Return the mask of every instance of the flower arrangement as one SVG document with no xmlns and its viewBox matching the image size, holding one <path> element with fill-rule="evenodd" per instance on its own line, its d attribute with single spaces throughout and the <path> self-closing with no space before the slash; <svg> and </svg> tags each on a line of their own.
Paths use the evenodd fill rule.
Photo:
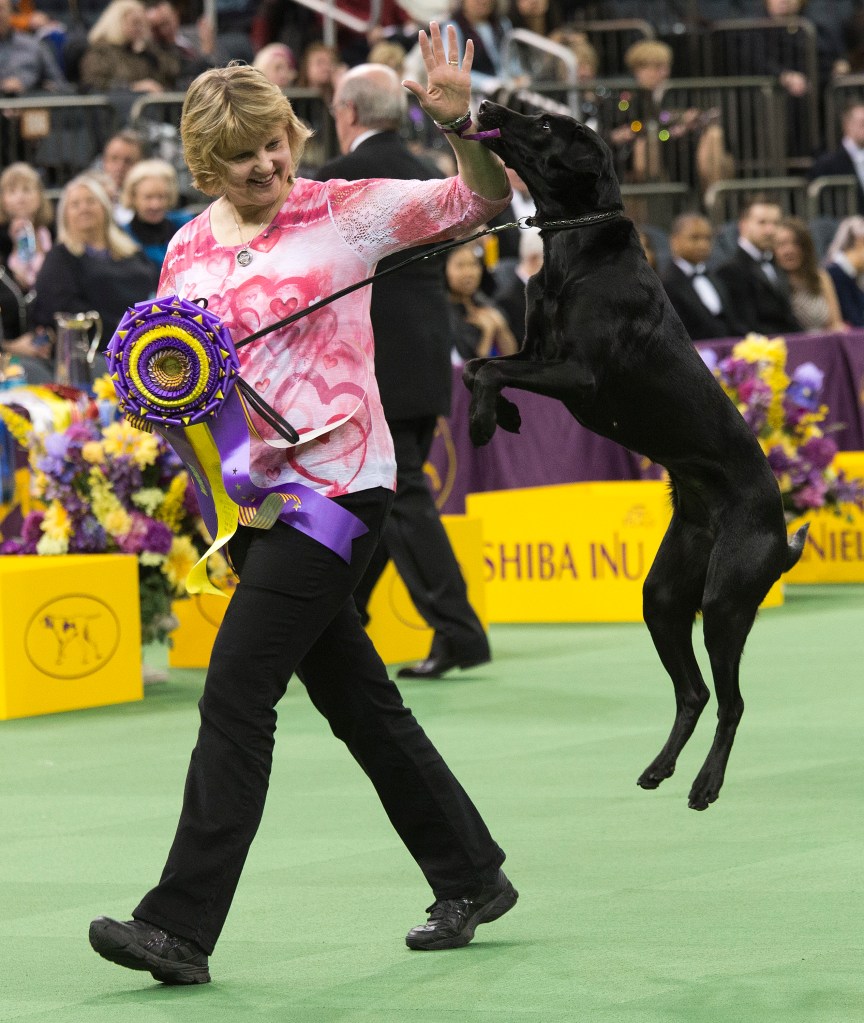
<svg viewBox="0 0 864 1023">
<path fill-rule="evenodd" d="M 777 479 L 787 517 L 793 518 L 815 509 L 827 507 L 841 514 L 843 505 L 854 505 L 864 511 L 864 480 L 848 479 L 842 471 L 835 471 L 831 466 L 838 447 L 828 434 L 840 428 L 839 424 L 825 423 L 829 408 L 819 402 L 824 375 L 813 363 L 802 363 L 789 376 L 786 371 L 787 348 L 783 338 L 770 339 L 752 333 L 735 345 L 730 356 L 718 361 L 711 349 L 702 349 L 700 353 L 759 440 Z"/>
<path fill-rule="evenodd" d="M 113 385 L 107 376 L 94 383 L 95 401 L 86 402 L 65 428 L 36 429 L 28 419 L 8 407 L 0 405 L 0 418 L 29 455 L 32 494 L 38 504 L 24 517 L 19 534 L 0 543 L 0 554 L 128 553 L 138 555 L 142 643 L 167 642 L 177 623 L 171 612 L 171 601 L 186 595 L 184 579 L 210 542 L 199 514 L 194 491 L 181 461 L 159 435 L 143 432 L 119 418 Z M 231 573 L 224 559 L 215 554 L 207 563 L 214 583 L 229 588 Z"/>
</svg>

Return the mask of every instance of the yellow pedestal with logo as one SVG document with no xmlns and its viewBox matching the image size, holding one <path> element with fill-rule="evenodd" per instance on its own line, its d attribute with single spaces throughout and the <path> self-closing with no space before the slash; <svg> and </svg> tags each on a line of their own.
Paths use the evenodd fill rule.
<svg viewBox="0 0 864 1023">
<path fill-rule="evenodd" d="M 790 527 L 790 533 L 807 521 L 810 525 L 807 540 L 801 560 L 789 573 L 785 580 L 791 584 L 836 583 L 864 583 L 864 514 L 854 506 L 844 506 L 838 514 L 827 510 L 812 512 L 794 521 Z M 839 452 L 835 458 L 834 467 L 853 479 L 864 479 L 864 452 Z"/>
<path fill-rule="evenodd" d="M 650 480 L 569 484 L 473 494 L 467 496 L 466 507 L 468 515 L 482 519 L 487 609 L 490 622 L 613 622 L 642 621 L 642 587 L 672 515 L 667 484 Z M 762 606 L 775 606 L 783 603 L 782 585 L 775 584 Z"/>
<path fill-rule="evenodd" d="M 432 632 L 417 612 L 398 573 L 390 562 L 376 587 L 369 604 L 370 623 L 367 630 L 385 663 L 390 664 L 422 659 L 428 654 L 432 638 Z M 175 602 L 172 609 L 181 624 L 173 634 L 168 663 L 173 667 L 202 668 L 207 666 L 216 632 L 228 606 L 226 599 L 209 594 Z M 470 600 L 481 621 L 486 625 L 481 522 L 463 516 L 441 516 L 466 582 Z"/>
<path fill-rule="evenodd" d="M 131 555 L 92 555 L 55 556 L 0 556 L 0 719 L 17 718 L 139 700 L 143 698 L 137 558 Z"/>
</svg>

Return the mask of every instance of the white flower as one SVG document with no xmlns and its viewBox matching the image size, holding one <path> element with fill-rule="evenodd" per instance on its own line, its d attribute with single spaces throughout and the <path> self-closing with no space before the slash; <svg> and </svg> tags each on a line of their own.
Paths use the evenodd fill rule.
<svg viewBox="0 0 864 1023">
<path fill-rule="evenodd" d="M 65 538 L 56 538 L 44 534 L 37 543 L 36 548 L 37 555 L 61 555 L 68 553 L 68 540 Z"/>
<path fill-rule="evenodd" d="M 161 553 L 144 551 L 139 554 L 139 560 L 142 566 L 159 566 L 165 561 L 166 555 Z"/>
<path fill-rule="evenodd" d="M 152 517 L 154 512 L 160 505 L 164 499 L 165 495 L 163 491 L 155 486 L 148 488 L 144 488 L 134 493 L 131 498 L 133 504 L 137 507 L 142 509 L 147 515 Z"/>
</svg>

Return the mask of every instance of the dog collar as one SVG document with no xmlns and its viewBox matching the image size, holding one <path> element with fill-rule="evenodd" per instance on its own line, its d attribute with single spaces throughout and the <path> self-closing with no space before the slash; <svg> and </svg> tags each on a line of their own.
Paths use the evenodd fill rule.
<svg viewBox="0 0 864 1023">
<path fill-rule="evenodd" d="M 520 227 L 523 221 L 526 227 L 534 227 L 542 230 L 563 230 L 588 226 L 616 218 L 623 213 L 623 206 L 617 206 L 612 209 L 592 214 L 587 214 L 579 218 L 542 221 L 535 216 L 529 216 L 520 220 Z"/>
</svg>

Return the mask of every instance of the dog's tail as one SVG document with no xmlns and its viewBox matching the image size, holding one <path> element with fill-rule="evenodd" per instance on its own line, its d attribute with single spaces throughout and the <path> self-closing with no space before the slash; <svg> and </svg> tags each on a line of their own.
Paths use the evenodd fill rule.
<svg viewBox="0 0 864 1023">
<path fill-rule="evenodd" d="M 789 540 L 785 567 L 784 572 L 789 571 L 799 560 L 803 551 L 810 524 L 805 522 Z"/>
</svg>

